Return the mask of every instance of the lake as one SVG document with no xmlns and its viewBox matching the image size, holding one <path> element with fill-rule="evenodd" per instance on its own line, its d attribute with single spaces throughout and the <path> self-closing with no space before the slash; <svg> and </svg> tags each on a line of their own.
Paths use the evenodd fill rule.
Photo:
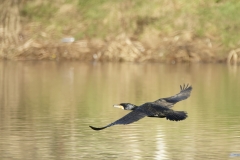
<svg viewBox="0 0 240 160">
<path fill-rule="evenodd" d="M 19 62 L 1 61 L 0 66 L 0 160 L 66 160 L 89 159 L 113 159 L 126 160 L 130 159 L 139 160 L 151 159 L 162 160 L 172 160 L 233 159 L 240 159 L 240 66 L 228 66 L 224 64 L 187 64 L 131 63 L 83 63 L 75 61 L 61 62 L 42 61 L 44 62 L 32 61 Z M 101 131 L 94 131 L 88 126 L 102 127 L 120 118 L 129 112 L 112 107 L 122 102 L 130 102 L 137 105 L 147 102 L 154 101 L 160 98 L 172 96 L 180 91 L 180 84 L 189 83 L 194 87 L 190 98 L 176 104 L 173 109 L 188 112 L 188 117 L 185 121 L 174 122 L 161 118 L 145 118 L 133 124 L 114 126 Z"/>
</svg>

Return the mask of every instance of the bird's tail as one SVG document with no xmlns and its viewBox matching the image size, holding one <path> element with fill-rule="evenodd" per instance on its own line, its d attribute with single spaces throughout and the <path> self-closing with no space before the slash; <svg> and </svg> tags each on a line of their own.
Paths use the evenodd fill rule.
<svg viewBox="0 0 240 160">
<path fill-rule="evenodd" d="M 180 121 L 186 119 L 188 117 L 186 112 L 182 111 L 176 111 L 170 110 L 172 111 L 168 111 L 166 114 L 166 119 L 173 121 Z"/>
</svg>

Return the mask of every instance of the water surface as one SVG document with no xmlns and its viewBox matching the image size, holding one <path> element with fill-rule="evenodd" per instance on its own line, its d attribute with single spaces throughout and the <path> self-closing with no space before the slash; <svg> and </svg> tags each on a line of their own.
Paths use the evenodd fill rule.
<svg viewBox="0 0 240 160">
<path fill-rule="evenodd" d="M 240 67 L 227 66 L 222 64 L 181 64 L 173 65 L 153 63 L 144 64 L 124 63 L 119 64 L 107 63 L 101 63 L 59 62 L 0 62 L 0 160 L 37 160 L 106 159 L 158 159 L 174 160 L 211 159 L 240 159 L 240 157 L 230 157 L 232 153 L 240 154 Z M 175 105 L 174 109 L 187 111 L 189 116 L 185 121 L 175 122 L 154 118 L 145 118 L 135 123 L 124 126 L 114 126 L 98 132 L 90 129 L 89 125 L 100 127 L 107 125 L 128 113 L 128 111 L 112 108 L 113 104 L 124 102 L 131 102 L 138 105 L 164 97 L 170 96 L 179 92 L 179 84 L 189 83 L 194 87 L 190 98 Z"/>
</svg>

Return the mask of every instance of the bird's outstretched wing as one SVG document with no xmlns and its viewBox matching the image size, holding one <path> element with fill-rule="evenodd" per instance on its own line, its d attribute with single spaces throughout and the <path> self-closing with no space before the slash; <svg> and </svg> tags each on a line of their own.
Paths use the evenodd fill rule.
<svg viewBox="0 0 240 160">
<path fill-rule="evenodd" d="M 96 128 L 98 127 L 88 126 L 90 127 L 94 130 L 101 130 L 106 128 L 109 127 L 116 125 L 126 125 L 137 121 L 145 117 L 146 115 L 147 117 L 146 113 L 136 110 L 134 110 L 118 120 L 104 127 Z"/>
<path fill-rule="evenodd" d="M 170 108 L 172 107 L 171 104 L 174 104 L 180 101 L 187 99 L 190 95 L 192 90 L 192 86 L 187 85 L 189 84 L 185 85 L 185 83 L 182 87 L 180 84 L 180 92 L 177 94 L 173 96 L 165 98 L 162 98 L 155 101 L 152 103 L 157 104 L 163 106 L 169 106 Z"/>
<path fill-rule="evenodd" d="M 190 95 L 192 90 L 192 86 L 188 86 L 188 83 L 186 86 L 185 83 L 182 87 L 180 84 L 180 92 L 177 94 L 173 96 L 166 98 L 164 98 L 165 100 L 169 102 L 176 103 L 182 100 L 183 100 L 187 99 Z"/>
</svg>

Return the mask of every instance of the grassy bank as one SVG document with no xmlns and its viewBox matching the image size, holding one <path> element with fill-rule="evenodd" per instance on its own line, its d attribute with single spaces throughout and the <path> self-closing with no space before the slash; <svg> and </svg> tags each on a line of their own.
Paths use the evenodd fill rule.
<svg viewBox="0 0 240 160">
<path fill-rule="evenodd" d="M 59 1 L 55 0 L 51 1 L 37 0 L 39 1 L 28 1 L 21 6 L 21 14 L 23 27 L 21 32 L 22 36 L 22 43 L 25 47 L 20 48 L 17 58 L 22 59 L 31 57 L 31 59 L 50 59 L 61 58 L 87 60 L 130 61 L 207 61 L 224 61 L 231 50 L 239 49 L 240 41 L 239 35 L 240 31 L 240 1 L 236 0 L 196 0 L 192 1 L 182 0 L 173 0 L 169 1 L 165 0 L 154 0 L 150 1 L 138 0 L 118 0 L 114 1 L 106 0 L 101 0 L 97 1 L 93 0 L 65 0 Z M 69 37 L 74 37 L 76 41 L 70 44 L 66 44 L 60 43 L 61 38 Z"/>
</svg>

